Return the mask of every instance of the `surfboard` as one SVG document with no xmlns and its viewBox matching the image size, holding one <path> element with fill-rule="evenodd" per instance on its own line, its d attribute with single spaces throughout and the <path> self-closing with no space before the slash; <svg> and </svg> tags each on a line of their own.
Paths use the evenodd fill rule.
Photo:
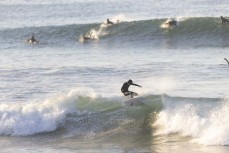
<svg viewBox="0 0 229 153">
<path fill-rule="evenodd" d="M 132 98 L 123 102 L 125 105 L 126 106 L 139 106 L 144 104 L 143 101 L 144 100 L 140 97 L 135 97 L 137 98 Z"/>
<path fill-rule="evenodd" d="M 33 43 L 31 39 L 29 39 L 25 41 L 26 43 L 31 44 L 38 44 L 37 40 L 36 42 L 35 40 Z"/>
</svg>

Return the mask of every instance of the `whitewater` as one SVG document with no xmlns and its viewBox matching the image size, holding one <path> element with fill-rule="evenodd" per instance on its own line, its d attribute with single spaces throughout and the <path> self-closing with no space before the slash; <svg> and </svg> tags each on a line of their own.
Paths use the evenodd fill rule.
<svg viewBox="0 0 229 153">
<path fill-rule="evenodd" d="M 229 93 L 229 67 L 224 58 L 229 59 L 228 53 L 229 43 L 229 25 L 220 23 L 220 16 L 228 17 L 229 11 L 229 2 L 225 0 L 218 1 L 204 0 L 174 0 L 173 2 L 166 0 L 157 1 L 153 0 L 134 1 L 128 0 L 121 1 L 117 0 L 71 0 L 67 1 L 55 0 L 13 0 L 5 1 L 1 0 L 0 5 L 0 129 L 0 146 L 1 152 L 58 152 L 65 153 L 74 152 L 121 153 L 125 152 L 180 153 L 187 152 L 210 153 L 227 153 L 229 142 Z M 130 90 L 138 93 L 143 101 L 143 105 L 137 106 L 125 106 L 123 102 L 129 98 L 120 93 L 122 85 L 130 79 L 143 87 L 130 86 Z M 178 21 L 178 26 L 169 28 L 163 27 L 163 23 L 168 19 L 174 19 Z M 25 41 L 33 35 L 38 40 L 39 44 L 29 44 Z M 79 41 L 85 34 L 90 35 L 92 39 L 88 41 Z M 114 24 L 109 26 L 105 24 L 108 17 Z"/>
</svg>

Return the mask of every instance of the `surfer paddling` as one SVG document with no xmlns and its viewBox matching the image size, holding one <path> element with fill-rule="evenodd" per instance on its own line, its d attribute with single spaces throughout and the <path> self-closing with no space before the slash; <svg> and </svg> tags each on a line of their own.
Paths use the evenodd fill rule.
<svg viewBox="0 0 229 153">
<path fill-rule="evenodd" d="M 121 87 L 121 92 L 126 96 L 130 95 L 132 99 L 135 95 L 136 97 L 138 94 L 134 92 L 128 90 L 129 86 L 132 85 L 136 86 L 141 87 L 140 85 L 136 84 L 135 85 L 131 79 L 129 80 L 123 84 L 122 89 Z"/>
</svg>

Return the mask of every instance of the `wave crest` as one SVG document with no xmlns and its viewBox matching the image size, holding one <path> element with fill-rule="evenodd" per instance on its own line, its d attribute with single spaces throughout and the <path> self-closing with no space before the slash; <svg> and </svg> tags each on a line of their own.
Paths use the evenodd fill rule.
<svg viewBox="0 0 229 153">
<path fill-rule="evenodd" d="M 58 26 L 32 27 L 28 28 L 6 29 L 0 30 L 0 40 L 3 42 L 9 43 L 10 46 L 16 42 L 21 44 L 22 41 L 17 41 L 23 38 L 26 39 L 31 36 L 32 33 L 35 33 L 35 35 L 42 45 L 68 46 L 77 43 L 81 35 L 88 33 L 92 30 L 94 31 L 95 37 L 100 39 L 100 43 L 108 43 L 112 46 L 113 45 L 126 45 L 130 46 L 134 45 L 138 43 L 140 47 L 145 46 L 152 46 L 155 48 L 162 47 L 169 48 L 210 47 L 229 47 L 229 42 L 226 40 L 229 36 L 229 30 L 228 25 L 224 25 L 220 24 L 220 20 L 216 18 L 205 17 L 201 18 L 183 18 L 177 19 L 179 25 L 174 28 L 163 28 L 159 27 L 168 19 L 158 19 L 137 21 L 125 22 L 121 22 L 112 26 L 104 27 L 103 24 L 96 23 L 94 24 L 81 24 Z"/>
</svg>

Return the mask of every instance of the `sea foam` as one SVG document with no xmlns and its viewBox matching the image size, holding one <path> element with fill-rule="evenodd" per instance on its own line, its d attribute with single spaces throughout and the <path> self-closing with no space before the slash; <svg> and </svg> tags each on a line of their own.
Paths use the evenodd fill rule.
<svg viewBox="0 0 229 153">
<path fill-rule="evenodd" d="M 7 135 L 24 136 L 53 131 L 55 130 L 64 123 L 66 115 L 72 113 L 77 113 L 76 103 L 79 96 L 87 96 L 92 98 L 96 95 L 91 89 L 83 88 L 80 88 L 72 90 L 66 94 L 58 95 L 52 98 L 50 98 L 41 102 L 22 103 L 18 103 L 0 104 L 0 135 Z"/>
<path fill-rule="evenodd" d="M 179 134 L 183 136 L 190 136 L 194 139 L 191 140 L 192 142 L 207 145 L 229 145 L 229 125 L 228 121 L 229 117 L 229 106 L 227 102 L 219 104 L 214 108 L 199 104 L 188 103 L 184 103 L 179 106 L 170 105 L 169 107 L 165 107 L 165 109 L 159 113 L 156 121 L 152 126 L 159 128 L 155 134 L 156 135 Z"/>
</svg>

